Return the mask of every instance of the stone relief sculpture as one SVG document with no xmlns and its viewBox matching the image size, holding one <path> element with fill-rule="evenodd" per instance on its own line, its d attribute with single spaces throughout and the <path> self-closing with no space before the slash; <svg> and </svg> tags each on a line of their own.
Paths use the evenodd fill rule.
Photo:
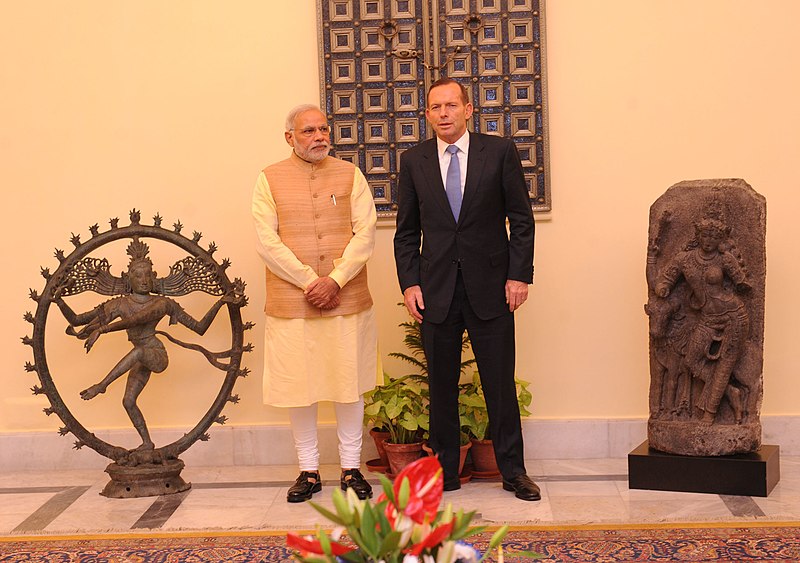
<svg viewBox="0 0 800 563">
<path fill-rule="evenodd" d="M 765 277 L 765 200 L 742 180 L 700 180 L 680 183 L 668 189 L 651 207 L 647 263 L 648 303 L 644 308 L 649 316 L 651 380 L 649 402 L 648 438 L 650 447 L 670 453 L 689 455 L 725 455 L 755 451 L 761 444 L 760 406 L 762 397 L 763 327 Z"/>
</svg>

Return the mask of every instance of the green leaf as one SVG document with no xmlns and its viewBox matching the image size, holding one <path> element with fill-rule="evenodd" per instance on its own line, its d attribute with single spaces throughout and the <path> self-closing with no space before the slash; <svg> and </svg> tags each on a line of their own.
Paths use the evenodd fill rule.
<svg viewBox="0 0 800 563">
<path fill-rule="evenodd" d="M 389 502 L 395 506 L 397 505 L 396 499 L 394 494 L 393 485 L 391 481 L 383 474 L 379 474 L 379 478 L 384 492 Z"/>
<path fill-rule="evenodd" d="M 479 407 L 486 408 L 486 403 L 482 396 L 474 395 L 462 395 L 460 398 L 461 403 L 468 406 L 473 407 Z"/>
<path fill-rule="evenodd" d="M 333 555 L 332 553 L 330 541 L 326 533 L 325 533 L 320 530 L 318 530 L 316 534 L 320 542 L 320 545 L 324 553 L 329 556 Z"/>
<path fill-rule="evenodd" d="M 459 511 L 455 514 L 453 519 L 454 523 L 451 535 L 452 539 L 460 539 L 479 533 L 487 527 L 485 526 L 470 527 L 470 523 L 477 511 L 471 511 L 465 514 L 462 508 Z"/>
<path fill-rule="evenodd" d="M 358 528 L 350 527 L 352 528 L 348 528 L 348 534 L 353 542 L 364 552 L 372 559 L 376 558 L 377 554 L 369 550 L 367 544 Z"/>
<path fill-rule="evenodd" d="M 366 503 L 363 513 L 361 525 L 359 528 L 361 530 L 364 543 L 364 546 L 370 554 L 378 555 L 378 552 L 381 542 L 376 529 L 376 518 L 373 508 L 370 503 Z"/>
<path fill-rule="evenodd" d="M 362 555 L 356 550 L 345 553 L 339 557 L 345 561 L 353 563 L 361 563 L 365 561 Z M 330 561 L 322 560 L 326 563 L 330 563 Z"/>
<path fill-rule="evenodd" d="M 400 487 L 397 508 L 401 511 L 405 509 L 408 504 L 410 496 L 410 483 L 408 477 L 403 477 Z"/>
<path fill-rule="evenodd" d="M 494 549 L 499 545 L 500 545 L 503 539 L 507 534 L 509 529 L 509 525 L 505 525 L 494 533 L 489 543 L 488 547 L 486 551 L 479 561 L 483 561 L 484 558 Z"/>
<path fill-rule="evenodd" d="M 309 505 L 311 506 L 318 512 L 327 519 L 338 525 L 343 526 L 347 525 L 338 515 L 330 511 L 323 506 L 319 505 L 312 501 L 309 501 Z"/>
<path fill-rule="evenodd" d="M 396 551 L 399 545 L 400 540 L 402 536 L 401 532 L 397 531 L 391 531 L 384 537 L 382 542 L 377 553 L 381 556 L 385 554 L 390 553 Z"/>
<path fill-rule="evenodd" d="M 354 515 L 344 495 L 339 488 L 333 490 L 332 496 L 332 500 L 340 519 L 346 526 L 351 524 L 353 521 Z"/>
</svg>

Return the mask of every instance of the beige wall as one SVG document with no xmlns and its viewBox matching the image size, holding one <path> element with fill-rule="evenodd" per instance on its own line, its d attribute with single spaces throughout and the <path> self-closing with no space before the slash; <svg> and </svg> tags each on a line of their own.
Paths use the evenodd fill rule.
<svg viewBox="0 0 800 563">
<path fill-rule="evenodd" d="M 800 144 L 800 79 L 796 70 L 800 47 L 794 27 L 800 16 L 796 0 L 747 1 L 550 0 L 547 9 L 547 57 L 550 104 L 550 157 L 554 212 L 537 223 L 536 278 L 529 301 L 518 316 L 518 376 L 532 380 L 534 417 L 559 419 L 646 417 L 648 377 L 644 267 L 649 205 L 672 184 L 685 179 L 741 176 L 768 199 L 768 261 L 764 414 L 800 414 L 795 329 L 800 310 L 797 224 Z M 130 208 L 141 209 L 145 223 L 158 211 L 168 225 L 180 219 L 187 231 L 199 230 L 234 262 L 230 272 L 247 280 L 251 303 L 244 316 L 259 323 L 250 336 L 257 349 L 245 361 L 254 373 L 236 386 L 243 402 L 226 411 L 231 424 L 285 423 L 282 413 L 260 405 L 262 270 L 253 248 L 249 211 L 250 192 L 259 168 L 286 155 L 282 118 L 293 104 L 319 100 L 315 0 L 268 1 L 16 2 L 3 0 L 0 30 L 0 153 L 4 198 L 0 213 L 4 269 L 0 294 L 5 300 L 0 339 L 3 360 L 0 432 L 55 429 L 60 422 L 41 414 L 46 399 L 29 394 L 36 378 L 22 369 L 33 355 L 18 339 L 32 330 L 21 316 L 36 305 L 26 297 L 29 288 L 42 289 L 39 266 L 55 268 L 54 247 L 69 249 L 71 232 L 89 238 L 88 226 L 119 216 L 125 225 Z M 48 330 L 48 353 L 59 388 L 80 420 L 92 428 L 129 427 L 119 402 L 123 387 L 120 381 L 104 396 L 82 405 L 76 393 L 99 378 L 130 348 L 122 335 L 106 335 L 87 357 L 76 340 L 63 337 L 64 321 L 53 315 Z M 170 350 L 173 368 L 153 380 L 141 400 L 152 426 L 193 425 L 219 387 L 219 377 L 191 354 Z M 404 372 L 386 353 L 403 349 L 397 324 L 404 319 L 391 256 L 392 225 L 381 227 L 369 277 L 380 317 L 380 340 L 386 368 L 396 375 Z M 211 336 L 210 348 L 225 348 L 224 322 Z M 192 312 L 201 315 L 208 301 L 196 298 L 186 301 Z M 127 263 L 117 248 L 115 274 Z M 162 274 L 170 261 L 155 263 Z"/>
</svg>

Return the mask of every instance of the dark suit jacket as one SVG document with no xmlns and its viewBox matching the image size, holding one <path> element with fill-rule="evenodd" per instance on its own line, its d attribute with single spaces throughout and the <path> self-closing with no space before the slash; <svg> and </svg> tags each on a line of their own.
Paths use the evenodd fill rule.
<svg viewBox="0 0 800 563">
<path fill-rule="evenodd" d="M 396 264 L 401 290 L 416 285 L 421 285 L 425 307 L 424 316 L 426 321 L 437 323 L 445 319 L 452 299 L 459 264 L 471 306 L 479 318 L 486 320 L 499 316 L 509 309 L 505 301 L 505 283 L 507 279 L 532 283 L 534 224 L 529 197 L 518 153 L 513 141 L 501 137 L 470 133 L 466 182 L 458 223 L 453 217 L 442 181 L 435 138 L 421 143 L 402 154 L 399 181 L 397 227 L 394 242 Z M 506 226 L 506 218 L 510 227 L 510 238 Z"/>
</svg>

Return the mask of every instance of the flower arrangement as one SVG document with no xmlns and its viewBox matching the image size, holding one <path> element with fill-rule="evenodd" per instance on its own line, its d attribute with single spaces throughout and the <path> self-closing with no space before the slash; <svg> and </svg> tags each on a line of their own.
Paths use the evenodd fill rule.
<svg viewBox="0 0 800 563">
<path fill-rule="evenodd" d="M 356 562 L 387 563 L 477 563 L 496 547 L 499 553 L 498 562 L 503 560 L 501 542 L 509 530 L 507 525 L 500 528 L 492 536 L 486 554 L 480 557 L 476 550 L 461 540 L 484 530 L 485 526 L 470 527 L 470 523 L 475 512 L 454 511 L 449 503 L 442 512 L 439 507 L 443 492 L 442 468 L 436 457 L 424 457 L 410 464 L 398 474 L 393 484 L 385 476 L 380 475 L 383 491 L 374 505 L 367 500 L 359 500 L 350 489 L 345 493 L 338 489 L 333 491 L 334 513 L 312 502 L 314 508 L 337 526 L 330 535 L 319 528 L 314 536 L 303 536 L 287 533 L 287 545 L 296 550 L 294 556 L 297 561 L 313 563 Z M 515 552 L 515 556 L 537 556 L 528 552 Z M 346 534 L 347 540 L 341 541 Z"/>
</svg>

